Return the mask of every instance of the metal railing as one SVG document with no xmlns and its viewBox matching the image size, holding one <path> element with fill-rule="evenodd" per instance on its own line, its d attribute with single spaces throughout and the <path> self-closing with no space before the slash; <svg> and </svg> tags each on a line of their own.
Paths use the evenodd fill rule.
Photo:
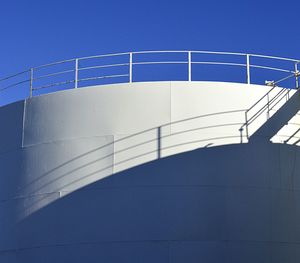
<svg viewBox="0 0 300 263">
<path fill-rule="evenodd" d="M 143 51 L 139 52 L 130 52 L 93 56 L 71 59 L 52 63 L 32 68 L 22 72 L 0 79 L 0 98 L 9 94 L 19 100 L 18 93 L 22 94 L 22 99 L 45 93 L 74 88 L 78 88 L 95 85 L 121 83 L 128 83 L 146 81 L 177 80 L 194 81 L 202 81 L 202 80 L 238 82 L 250 84 L 263 84 L 267 77 L 273 79 L 289 79 L 293 78 L 293 82 L 288 84 L 286 88 L 299 87 L 299 66 L 300 60 L 270 56 L 252 54 L 225 52 L 197 51 Z M 5 104 L 5 100 L 1 104 Z"/>
<path fill-rule="evenodd" d="M 289 100 L 290 96 L 290 93 L 292 89 L 288 88 L 278 88 L 278 84 L 282 83 L 285 81 L 295 77 L 296 79 L 296 88 L 298 88 L 298 81 L 299 73 L 297 70 L 296 72 L 287 76 L 276 81 L 266 81 L 266 85 L 272 87 L 269 91 L 258 100 L 249 108 L 245 112 L 245 122 L 240 129 L 242 134 L 245 128 L 246 138 L 249 139 L 250 135 L 249 131 L 249 127 L 253 125 L 265 112 L 266 114 L 266 119 L 269 119 L 271 116 L 271 112 L 275 113 L 285 102 Z"/>
</svg>

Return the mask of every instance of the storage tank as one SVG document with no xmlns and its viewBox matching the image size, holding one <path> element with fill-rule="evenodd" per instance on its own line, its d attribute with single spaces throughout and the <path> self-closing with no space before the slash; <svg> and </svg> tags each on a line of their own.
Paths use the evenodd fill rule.
<svg viewBox="0 0 300 263">
<path fill-rule="evenodd" d="M 68 60 L 36 67 L 1 80 L 0 143 L 0 263 L 76 262 L 181 263 L 186 262 L 275 263 L 300 262 L 300 180 L 299 123 L 298 60 L 250 54 L 200 51 L 148 51 L 102 55 Z"/>
</svg>

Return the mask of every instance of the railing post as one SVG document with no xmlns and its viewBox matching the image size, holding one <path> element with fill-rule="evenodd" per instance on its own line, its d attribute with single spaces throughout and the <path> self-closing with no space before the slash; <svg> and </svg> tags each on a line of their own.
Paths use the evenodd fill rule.
<svg viewBox="0 0 300 263">
<path fill-rule="evenodd" d="M 29 96 L 31 99 L 33 92 L 33 68 L 30 68 L 30 92 Z"/>
<path fill-rule="evenodd" d="M 246 61 L 247 76 L 247 84 L 251 84 L 250 73 L 250 56 L 248 53 L 246 56 L 247 63 Z"/>
<path fill-rule="evenodd" d="M 129 56 L 129 83 L 132 83 L 132 78 L 133 80 L 132 75 L 132 69 L 133 55 L 131 51 L 129 54 L 130 58 Z"/>
<path fill-rule="evenodd" d="M 296 85 L 296 89 L 300 88 L 299 87 L 299 78 L 298 80 L 299 75 L 298 66 L 298 62 L 296 62 L 295 65 L 295 73 Z"/>
<path fill-rule="evenodd" d="M 75 59 L 75 82 L 74 80 L 75 84 L 74 86 L 76 90 L 78 87 L 78 59 Z"/>
<path fill-rule="evenodd" d="M 191 51 L 188 51 L 188 81 L 191 81 L 192 79 L 192 55 Z"/>
</svg>

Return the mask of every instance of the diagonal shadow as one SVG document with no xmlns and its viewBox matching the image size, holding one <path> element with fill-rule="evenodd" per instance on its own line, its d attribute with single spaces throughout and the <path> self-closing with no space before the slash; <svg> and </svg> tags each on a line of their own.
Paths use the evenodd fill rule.
<svg viewBox="0 0 300 263">
<path fill-rule="evenodd" d="M 184 122 L 193 120 L 201 118 L 209 117 L 218 115 L 234 113 L 243 112 L 246 110 L 233 110 L 231 111 L 219 112 L 215 113 L 207 114 L 202 115 L 188 118 L 183 120 L 180 120 L 164 124 L 158 127 L 156 127 L 144 130 L 140 132 L 129 135 L 125 137 L 104 145 L 87 152 L 77 156 L 62 164 L 52 169 L 47 172 L 42 176 L 36 179 L 25 185 L 20 187 L 20 191 L 21 190 L 41 180 L 45 177 L 58 170 L 78 160 L 79 159 L 87 156 L 98 151 L 114 145 L 114 144 L 119 143 L 146 133 L 148 132 L 157 130 L 159 127 L 161 128 Z M 222 127 L 219 125 L 213 125 L 215 126 L 201 127 L 204 129 L 207 128 Z M 225 126 L 228 124 L 221 124 Z M 137 146 L 133 146 L 132 148 L 136 147 Z"/>
</svg>

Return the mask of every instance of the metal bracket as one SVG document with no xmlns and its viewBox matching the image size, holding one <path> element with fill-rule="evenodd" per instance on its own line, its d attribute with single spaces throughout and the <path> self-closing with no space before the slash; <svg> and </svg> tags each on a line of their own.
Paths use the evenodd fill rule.
<svg viewBox="0 0 300 263">
<path fill-rule="evenodd" d="M 266 80 L 265 83 L 265 85 L 273 87 L 275 86 L 275 81 L 270 81 Z"/>
</svg>

